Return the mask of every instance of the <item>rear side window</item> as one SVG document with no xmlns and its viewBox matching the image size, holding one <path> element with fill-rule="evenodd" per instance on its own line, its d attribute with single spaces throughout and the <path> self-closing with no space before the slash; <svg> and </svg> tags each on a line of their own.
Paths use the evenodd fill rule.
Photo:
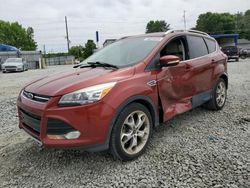
<svg viewBox="0 0 250 188">
<path fill-rule="evenodd" d="M 189 53 L 190 59 L 191 59 L 203 56 L 208 54 L 207 46 L 206 45 L 203 39 L 203 38 L 196 36 L 188 36 L 187 39 L 188 39 Z"/>
<path fill-rule="evenodd" d="M 216 42 L 212 40 L 208 39 L 205 38 L 205 41 L 207 45 L 209 52 L 210 53 L 214 52 L 215 50 L 216 52 Z"/>
</svg>

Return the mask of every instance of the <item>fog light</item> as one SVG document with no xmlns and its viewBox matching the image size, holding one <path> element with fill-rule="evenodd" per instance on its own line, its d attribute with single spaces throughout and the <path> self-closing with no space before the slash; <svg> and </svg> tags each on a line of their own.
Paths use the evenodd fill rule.
<svg viewBox="0 0 250 188">
<path fill-rule="evenodd" d="M 57 139 L 57 140 L 61 139 L 65 139 L 66 138 L 62 135 L 47 135 L 49 139 Z"/>
<path fill-rule="evenodd" d="M 47 137 L 50 139 L 54 139 L 58 140 L 63 139 L 76 139 L 80 137 L 80 132 L 78 131 L 71 131 L 71 132 L 61 135 L 52 135 L 48 134 Z"/>
<path fill-rule="evenodd" d="M 78 131 L 73 131 L 71 132 L 70 132 L 66 134 L 65 133 L 65 138 L 70 139 L 75 139 L 79 138 L 80 134 L 80 132 Z"/>
</svg>

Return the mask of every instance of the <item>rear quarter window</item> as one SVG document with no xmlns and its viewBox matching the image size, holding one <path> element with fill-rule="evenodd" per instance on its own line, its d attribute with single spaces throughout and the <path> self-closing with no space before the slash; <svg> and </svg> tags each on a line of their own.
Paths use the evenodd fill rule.
<svg viewBox="0 0 250 188">
<path fill-rule="evenodd" d="M 204 38 L 206 39 L 204 39 L 207 45 L 209 52 L 210 53 L 217 51 L 216 50 L 216 42 L 212 40 L 208 39 Z"/>
<path fill-rule="evenodd" d="M 196 36 L 188 36 L 187 39 L 188 40 L 189 52 L 190 59 L 197 58 L 208 54 L 208 50 L 206 45 L 202 37 Z"/>
</svg>

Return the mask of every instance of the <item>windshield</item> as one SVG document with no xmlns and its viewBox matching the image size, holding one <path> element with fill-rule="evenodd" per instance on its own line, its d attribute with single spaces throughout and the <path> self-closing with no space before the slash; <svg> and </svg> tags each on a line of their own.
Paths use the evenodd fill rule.
<svg viewBox="0 0 250 188">
<path fill-rule="evenodd" d="M 20 58 L 9 58 L 5 61 L 5 63 L 9 63 L 12 62 L 10 63 L 17 62 L 22 62 L 22 59 Z"/>
<path fill-rule="evenodd" d="M 97 62 L 108 63 L 114 65 L 118 67 L 124 67 L 132 65 L 137 63 L 141 61 L 146 58 L 153 49 L 162 39 L 162 37 L 139 37 L 135 38 L 128 38 L 120 40 L 110 45 L 95 53 L 91 56 L 82 62 L 82 64 L 86 64 L 88 62 Z"/>
</svg>

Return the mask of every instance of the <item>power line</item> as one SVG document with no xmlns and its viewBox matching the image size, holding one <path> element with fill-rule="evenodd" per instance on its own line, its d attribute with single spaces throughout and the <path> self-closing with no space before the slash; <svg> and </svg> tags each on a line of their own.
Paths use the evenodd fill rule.
<svg viewBox="0 0 250 188">
<path fill-rule="evenodd" d="M 103 29 L 109 28 L 109 26 L 105 26 L 100 24 L 96 25 L 93 25 L 89 26 L 91 25 L 81 26 L 72 26 L 70 23 L 70 29 L 73 30 L 88 29 L 91 27 L 92 28 L 96 28 L 98 25 L 98 28 L 105 28 Z M 34 29 L 36 32 L 43 31 L 51 31 L 55 30 L 53 31 L 57 32 L 57 30 L 61 29 L 66 26 L 62 25 L 60 26 L 52 27 L 48 27 L 44 28 L 34 27 Z M 134 27 L 138 26 L 138 23 L 129 23 L 131 24 L 126 24 L 126 29 L 127 28 L 130 27 Z M 142 25 L 142 24 L 146 26 L 146 23 L 145 22 L 140 24 Z M 125 23 L 120 23 L 123 24 Z M 124 25 L 121 26 L 124 26 L 125 27 Z"/>
</svg>

